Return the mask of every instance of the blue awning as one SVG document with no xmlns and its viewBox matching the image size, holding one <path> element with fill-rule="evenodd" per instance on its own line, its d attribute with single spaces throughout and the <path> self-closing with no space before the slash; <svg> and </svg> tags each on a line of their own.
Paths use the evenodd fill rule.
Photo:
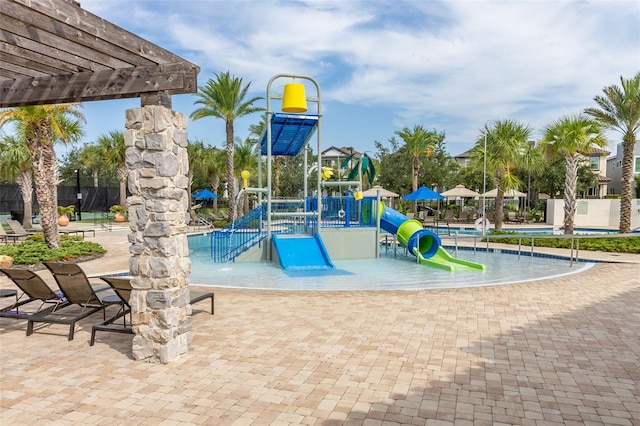
<svg viewBox="0 0 640 426">
<path fill-rule="evenodd" d="M 318 119 L 318 115 L 310 115 L 275 113 L 272 117 L 271 123 L 272 155 L 289 156 L 294 156 L 300 153 L 313 134 L 317 127 Z M 265 130 L 261 140 L 261 155 L 267 155 L 267 135 Z"/>
</svg>

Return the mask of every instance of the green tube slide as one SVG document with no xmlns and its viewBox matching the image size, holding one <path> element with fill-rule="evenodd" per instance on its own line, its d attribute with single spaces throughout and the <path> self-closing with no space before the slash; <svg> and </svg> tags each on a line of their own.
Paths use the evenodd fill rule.
<svg viewBox="0 0 640 426">
<path fill-rule="evenodd" d="M 485 265 L 452 257 L 441 245 L 441 241 L 438 235 L 430 230 L 424 228 L 421 222 L 417 220 L 411 219 L 397 211 L 381 203 L 380 208 L 380 222 L 381 228 L 388 232 L 396 235 L 399 243 L 417 257 L 420 264 L 453 272 L 464 270 L 486 270 Z M 363 210 L 368 215 L 372 210 L 371 206 Z M 363 219 L 370 219 L 370 216 Z"/>
</svg>

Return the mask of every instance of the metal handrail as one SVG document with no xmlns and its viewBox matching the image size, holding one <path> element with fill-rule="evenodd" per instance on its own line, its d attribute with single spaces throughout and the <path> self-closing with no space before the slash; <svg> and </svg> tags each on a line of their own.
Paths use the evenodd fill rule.
<svg viewBox="0 0 640 426">
<path fill-rule="evenodd" d="M 239 220 L 231 223 L 225 227 L 219 230 L 214 230 L 211 234 L 211 240 L 210 251 L 213 261 L 217 263 L 224 263 L 232 261 L 238 256 L 252 247 L 260 243 L 266 238 L 266 234 L 262 230 L 262 225 L 266 210 L 266 205 L 261 205 L 240 218 Z"/>
<path fill-rule="evenodd" d="M 518 239 L 518 247 L 516 251 L 519 259 L 525 252 L 522 245 L 523 240 L 531 239 L 530 252 L 529 250 L 530 257 L 534 257 L 535 239 L 571 239 L 569 259 L 569 266 L 573 266 L 573 263 L 579 262 L 580 243 L 580 239 L 608 238 L 618 238 L 639 237 L 637 234 L 630 233 L 626 234 L 571 234 L 567 235 L 523 234 L 497 234 L 499 235 L 488 234 L 484 237 L 480 236 L 467 236 L 459 234 L 452 235 L 456 252 L 459 246 L 460 240 L 468 240 L 473 239 L 473 251 L 477 249 L 478 240 L 486 242 L 486 250 L 489 251 L 489 245 L 490 241 L 499 242 L 499 240 L 512 239 Z"/>
</svg>

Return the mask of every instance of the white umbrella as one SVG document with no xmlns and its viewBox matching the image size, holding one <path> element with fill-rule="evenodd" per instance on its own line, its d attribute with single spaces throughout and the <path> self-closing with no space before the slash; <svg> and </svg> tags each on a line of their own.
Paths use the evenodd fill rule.
<svg viewBox="0 0 640 426">
<path fill-rule="evenodd" d="M 463 185 L 458 185 L 453 188 L 447 191 L 442 192 L 441 195 L 451 198 L 459 197 L 462 198 L 471 198 L 478 197 L 481 195 L 474 191 L 467 188 Z"/>
<path fill-rule="evenodd" d="M 525 197 L 528 195 L 524 193 L 516 190 L 508 190 L 504 192 L 504 197 L 509 198 L 521 197 Z M 486 198 L 496 198 L 497 196 L 497 188 L 496 188 L 485 193 L 481 195 Z"/>
<path fill-rule="evenodd" d="M 393 197 L 397 197 L 400 195 L 398 194 L 393 192 L 385 189 L 383 187 L 376 185 L 366 191 L 363 192 L 363 196 L 366 197 L 373 197 L 377 196 L 378 190 L 380 193 L 380 197 L 386 197 L 390 198 Z"/>
</svg>

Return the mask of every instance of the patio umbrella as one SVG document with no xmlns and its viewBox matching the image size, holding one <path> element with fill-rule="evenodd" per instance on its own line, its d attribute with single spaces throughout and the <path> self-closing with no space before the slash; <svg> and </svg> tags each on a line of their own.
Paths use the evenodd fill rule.
<svg viewBox="0 0 640 426">
<path fill-rule="evenodd" d="M 407 200 L 415 201 L 424 200 L 440 200 L 446 198 L 442 195 L 425 186 L 422 186 L 415 191 L 414 191 L 401 198 Z"/>
<path fill-rule="evenodd" d="M 363 196 L 366 197 L 373 197 L 377 196 L 378 190 L 380 193 L 380 197 L 385 197 L 390 198 L 397 197 L 400 195 L 398 194 L 393 192 L 385 189 L 383 187 L 376 185 L 366 191 L 363 192 Z"/>
<path fill-rule="evenodd" d="M 524 193 L 516 190 L 508 190 L 504 192 L 504 197 L 509 198 L 521 197 L 525 197 L 528 195 Z M 485 193 L 481 195 L 486 198 L 496 198 L 497 196 L 497 188 L 496 188 Z"/>
<path fill-rule="evenodd" d="M 207 189 L 203 189 L 203 190 L 196 192 L 198 193 L 193 194 L 192 198 L 197 199 L 212 199 L 219 198 L 216 194 L 211 191 Z"/>
<path fill-rule="evenodd" d="M 458 185 L 453 188 L 447 191 L 442 192 L 441 195 L 451 198 L 457 198 L 455 197 L 466 198 L 470 198 L 479 197 L 480 195 L 479 193 L 471 190 L 467 188 L 463 185 Z"/>
</svg>

